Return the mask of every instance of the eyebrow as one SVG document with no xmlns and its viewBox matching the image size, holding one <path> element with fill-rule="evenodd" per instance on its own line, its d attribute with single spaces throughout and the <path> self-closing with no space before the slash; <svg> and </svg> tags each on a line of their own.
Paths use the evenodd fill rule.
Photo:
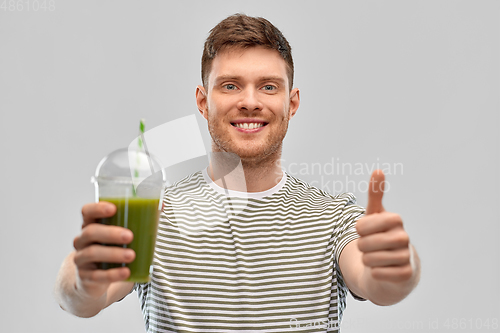
<svg viewBox="0 0 500 333">
<path fill-rule="evenodd" d="M 241 80 L 242 76 L 226 75 L 221 75 L 215 78 L 215 83 L 218 83 L 222 81 L 229 80 L 234 80 L 236 81 Z M 262 82 L 263 81 L 275 81 L 280 83 L 284 85 L 285 81 L 282 77 L 278 76 L 263 76 L 258 79 L 258 80 Z"/>
</svg>

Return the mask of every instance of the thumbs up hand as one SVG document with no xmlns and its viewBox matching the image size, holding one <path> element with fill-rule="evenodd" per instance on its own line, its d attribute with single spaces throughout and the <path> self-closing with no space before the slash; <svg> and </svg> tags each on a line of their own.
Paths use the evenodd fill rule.
<svg viewBox="0 0 500 333">
<path fill-rule="evenodd" d="M 369 270 L 373 279 L 380 281 L 395 282 L 408 282 L 416 273 L 416 268 L 412 260 L 413 254 L 413 249 L 410 245 L 409 241 L 409 237 L 403 227 L 403 222 L 400 216 L 394 213 L 386 212 L 382 204 L 382 198 L 384 193 L 385 177 L 381 170 L 377 170 L 372 173 L 368 194 L 368 201 L 365 216 L 358 220 L 356 224 L 356 229 L 360 237 L 358 240 L 358 247 L 362 254 L 362 262 Z"/>
</svg>

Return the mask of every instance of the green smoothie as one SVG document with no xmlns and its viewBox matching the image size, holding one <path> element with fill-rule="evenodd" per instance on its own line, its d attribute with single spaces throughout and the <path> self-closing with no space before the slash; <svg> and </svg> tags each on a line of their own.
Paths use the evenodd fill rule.
<svg viewBox="0 0 500 333">
<path fill-rule="evenodd" d="M 100 201 L 106 201 L 114 204 L 117 208 L 116 214 L 109 218 L 101 219 L 101 223 L 108 225 L 114 225 L 124 227 L 130 229 L 133 233 L 134 237 L 132 242 L 127 245 L 123 245 L 123 247 L 130 248 L 134 250 L 136 254 L 134 261 L 128 264 L 104 263 L 99 264 L 101 269 L 106 269 L 125 266 L 130 268 L 131 274 L 127 281 L 136 282 L 148 282 L 150 278 L 149 273 L 150 266 L 152 263 L 155 245 L 159 213 L 159 199 L 150 199 L 133 197 L 131 198 L 100 198 Z M 111 245 L 115 247 L 121 245 Z"/>
</svg>

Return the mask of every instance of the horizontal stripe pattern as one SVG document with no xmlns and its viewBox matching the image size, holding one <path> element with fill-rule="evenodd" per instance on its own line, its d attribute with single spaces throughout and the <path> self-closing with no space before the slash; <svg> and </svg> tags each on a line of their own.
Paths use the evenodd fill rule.
<svg viewBox="0 0 500 333">
<path fill-rule="evenodd" d="M 228 197 L 214 189 L 205 179 L 201 171 L 181 180 L 168 189 L 164 199 L 164 209 L 160 217 L 151 282 L 137 285 L 147 332 L 288 332 L 292 331 L 311 332 L 337 332 L 348 290 L 342 279 L 338 265 L 338 258 L 344 246 L 357 237 L 355 222 L 365 211 L 356 204 L 352 193 L 333 196 L 289 175 L 285 175 L 287 181 L 275 192 L 262 198 Z"/>
</svg>

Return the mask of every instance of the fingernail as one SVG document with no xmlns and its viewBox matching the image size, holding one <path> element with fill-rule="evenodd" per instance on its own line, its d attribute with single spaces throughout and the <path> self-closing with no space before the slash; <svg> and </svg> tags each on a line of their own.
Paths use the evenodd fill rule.
<svg viewBox="0 0 500 333">
<path fill-rule="evenodd" d="M 125 253 L 125 257 L 126 259 L 130 259 L 134 257 L 135 254 L 133 250 L 129 249 L 127 249 Z"/>
<path fill-rule="evenodd" d="M 123 230 L 121 235 L 122 239 L 126 241 L 130 239 L 132 236 L 131 231 L 129 230 Z"/>
</svg>

